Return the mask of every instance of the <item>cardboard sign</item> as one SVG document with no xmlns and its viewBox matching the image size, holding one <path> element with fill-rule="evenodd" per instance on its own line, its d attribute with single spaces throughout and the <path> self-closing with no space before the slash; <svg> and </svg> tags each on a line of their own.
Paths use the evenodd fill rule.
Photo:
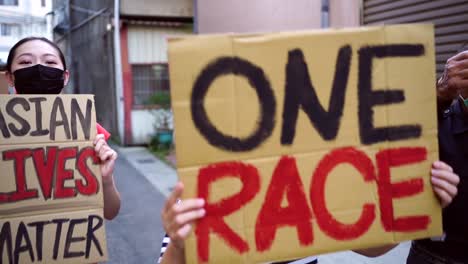
<svg viewBox="0 0 468 264">
<path fill-rule="evenodd" d="M 400 25 L 381 27 L 256 35 L 218 35 L 173 39 L 169 46 L 171 88 L 176 130 L 176 151 L 179 176 L 186 185 L 184 197 L 200 197 L 206 199 L 206 216 L 197 223 L 194 234 L 187 240 L 187 262 L 234 263 L 260 263 L 270 261 L 288 260 L 335 251 L 370 247 L 441 234 L 441 210 L 430 184 L 430 164 L 438 158 L 433 27 L 429 25 Z"/>
<path fill-rule="evenodd" d="M 90 95 L 63 95 L 59 96 L 43 95 L 2 95 L 0 100 L 0 250 L 2 263 L 93 263 L 107 260 L 107 250 L 104 225 L 102 185 L 98 158 L 95 154 L 93 143 L 96 133 L 96 124 L 94 98 Z"/>
</svg>

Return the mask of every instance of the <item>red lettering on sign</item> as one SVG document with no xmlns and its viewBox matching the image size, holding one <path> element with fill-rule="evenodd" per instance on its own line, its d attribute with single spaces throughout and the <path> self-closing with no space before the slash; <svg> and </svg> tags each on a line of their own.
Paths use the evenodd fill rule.
<svg viewBox="0 0 468 264">
<path fill-rule="evenodd" d="M 427 229 L 431 217 L 427 215 L 409 216 L 394 218 L 392 199 L 417 195 L 424 190 L 423 180 L 419 178 L 393 183 L 391 181 L 390 168 L 422 162 L 427 159 L 427 150 L 422 147 L 391 148 L 379 151 L 376 156 L 378 171 L 372 161 L 364 152 L 352 147 L 343 147 L 331 151 L 320 160 L 312 176 L 309 195 L 314 217 L 321 231 L 329 237 L 338 241 L 351 240 L 357 239 L 366 233 L 374 222 L 376 217 L 376 205 L 372 203 L 363 203 L 359 218 L 353 223 L 343 223 L 337 220 L 336 216 L 328 209 L 325 194 L 328 175 L 340 164 L 349 164 L 357 170 L 366 184 L 376 180 L 377 184 L 382 223 L 386 232 L 412 232 Z M 256 196 L 260 188 L 260 175 L 254 166 L 239 162 L 224 162 L 206 166 L 200 169 L 198 177 L 198 197 L 205 199 L 207 215 L 199 221 L 195 230 L 197 242 L 197 252 L 201 261 L 207 262 L 209 258 L 210 232 L 217 234 L 235 251 L 241 254 L 249 251 L 249 244 L 237 233 L 227 225 L 223 218 L 238 211 Z M 279 228 L 287 226 L 296 227 L 299 243 L 304 246 L 313 244 L 312 213 L 308 205 L 306 197 L 295 159 L 285 155 L 279 160 L 269 183 L 264 200 L 256 219 L 255 232 L 256 251 L 261 252 L 269 250 L 274 242 L 276 233 Z M 227 177 L 238 178 L 242 183 L 241 191 L 230 197 L 224 198 L 217 202 L 210 202 L 210 188 L 212 183 Z M 286 198 L 287 206 L 281 207 L 281 201 Z"/>
<path fill-rule="evenodd" d="M 249 248 L 248 243 L 244 240 L 227 225 L 222 218 L 238 210 L 255 197 L 260 188 L 260 177 L 258 171 L 254 166 L 245 164 L 240 162 L 223 162 L 221 163 L 213 164 L 200 169 L 198 177 L 198 197 L 205 199 L 206 203 L 205 208 L 206 212 L 206 216 L 199 221 L 196 227 L 195 232 L 197 239 L 197 250 L 199 258 L 203 261 L 208 261 L 209 249 L 210 231 L 218 234 L 227 244 L 240 253 L 246 252 Z M 210 184 L 220 179 L 228 177 L 239 178 L 242 183 L 242 188 L 240 192 L 232 196 L 215 203 L 209 203 Z"/>
<path fill-rule="evenodd" d="M 76 157 L 77 153 L 77 148 L 73 147 L 68 148 L 60 149 L 58 153 L 58 162 L 56 172 L 55 195 L 54 193 L 55 198 L 64 198 L 73 197 L 77 194 L 75 188 L 71 187 L 65 187 L 64 184 L 66 180 L 73 179 L 73 171 L 65 168 L 66 162 L 69 159 Z"/>
<path fill-rule="evenodd" d="M 294 158 L 285 156 L 281 158 L 273 173 L 266 195 L 264 202 L 257 218 L 255 229 L 255 235 L 257 250 L 261 252 L 270 249 L 276 234 L 276 230 L 280 227 L 285 226 L 295 226 L 299 239 L 300 245 L 310 245 L 313 241 L 313 233 L 311 221 L 312 217 L 310 209 L 307 203 L 307 199 L 305 194 L 303 185 Z M 284 196 L 285 193 L 288 204 L 288 207 L 281 207 L 281 202 Z"/>
<path fill-rule="evenodd" d="M 342 163 L 348 163 L 357 169 L 363 177 L 365 182 L 369 182 L 375 179 L 374 167 L 371 160 L 367 157 L 365 153 L 354 148 L 347 147 L 333 150 L 322 159 L 314 172 L 310 189 L 310 197 L 313 210 L 319 226 L 327 235 L 337 240 L 350 240 L 358 237 L 367 232 L 375 218 L 375 205 L 368 203 L 364 204 L 359 219 L 353 224 L 344 224 L 336 220 L 327 208 L 325 198 L 325 187 L 327 177 L 334 167 Z"/>
<path fill-rule="evenodd" d="M 53 173 L 56 163 L 57 147 L 47 147 L 47 158 L 45 158 L 44 150 L 43 148 L 35 149 L 33 152 L 33 159 L 36 170 L 43 195 L 46 200 L 51 198 L 53 180 L 54 178 L 54 173 Z"/>
<path fill-rule="evenodd" d="M 13 202 L 38 197 L 37 189 L 27 189 L 25 170 L 25 160 L 32 155 L 32 151 L 29 149 L 15 149 L 17 150 L 7 151 L 3 152 L 3 160 L 14 160 L 14 166 L 16 185 L 16 192 L 10 194 L 7 200 L 2 200 L 4 201 Z M 3 195 L 2 199 L 5 199 L 7 196 Z"/>
<path fill-rule="evenodd" d="M 427 229 L 431 219 L 427 215 L 415 216 L 410 216 L 395 218 L 393 207 L 393 198 L 399 198 L 413 196 L 424 191 L 424 183 L 421 177 L 419 178 L 393 183 L 391 181 L 390 167 L 397 167 L 409 164 L 421 162 L 427 159 L 427 152 L 425 148 L 421 147 L 405 147 L 403 148 L 398 148 L 382 150 L 376 156 L 378 171 L 378 189 L 380 200 L 381 219 L 383 226 L 386 231 L 393 231 L 408 232 Z"/>
<path fill-rule="evenodd" d="M 98 193 L 98 182 L 95 175 L 92 172 L 87 166 L 87 161 L 90 157 L 94 164 L 99 164 L 99 159 L 96 155 L 94 149 L 91 147 L 87 147 L 80 151 L 77 161 L 77 168 L 79 172 L 83 177 L 83 180 L 75 180 L 76 187 L 79 193 L 86 195 L 90 195 Z"/>
<path fill-rule="evenodd" d="M 12 161 L 12 167 L 14 170 L 15 191 L 5 192 L 0 192 L 0 203 L 4 203 L 15 202 L 34 198 L 38 198 L 38 189 L 40 190 L 45 200 L 60 198 L 69 198 L 74 197 L 79 193 L 83 195 L 91 195 L 99 193 L 99 181 L 90 169 L 91 161 L 93 165 L 98 165 L 100 161 L 95 152 L 93 147 L 85 147 L 78 153 L 78 147 L 59 148 L 55 146 L 32 149 L 21 149 L 7 150 L 2 152 L 2 157 L 3 161 Z M 39 188 L 28 188 L 27 186 L 31 179 L 36 174 Z M 26 171 L 26 162 L 30 157 L 35 168 L 32 171 L 28 166 L 28 171 Z M 78 179 L 74 179 L 74 168 L 82 176 Z M 70 164 L 66 162 L 71 159 Z"/>
</svg>

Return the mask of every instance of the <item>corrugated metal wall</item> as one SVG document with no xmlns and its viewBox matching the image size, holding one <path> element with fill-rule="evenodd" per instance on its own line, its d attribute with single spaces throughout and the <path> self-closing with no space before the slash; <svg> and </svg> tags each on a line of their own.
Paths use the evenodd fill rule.
<svg viewBox="0 0 468 264">
<path fill-rule="evenodd" d="M 363 24 L 367 25 L 372 24 L 388 24 L 426 22 L 434 23 L 435 27 L 435 31 L 437 74 L 439 77 L 443 71 L 446 60 L 455 54 L 462 46 L 468 42 L 468 0 L 363 0 Z"/>
</svg>

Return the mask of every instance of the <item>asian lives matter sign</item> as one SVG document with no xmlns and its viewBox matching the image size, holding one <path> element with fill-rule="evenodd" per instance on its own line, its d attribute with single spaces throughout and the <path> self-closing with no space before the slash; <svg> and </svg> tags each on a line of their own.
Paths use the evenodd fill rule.
<svg viewBox="0 0 468 264">
<path fill-rule="evenodd" d="M 95 155 L 93 141 L 96 135 L 96 123 L 94 99 L 93 95 L 62 95 L 58 96 L 46 95 L 1 95 L 0 100 L 0 250 L 2 263 L 93 263 L 106 260 L 107 256 L 103 212 L 103 200 L 101 176 L 99 168 L 99 158 Z"/>
</svg>

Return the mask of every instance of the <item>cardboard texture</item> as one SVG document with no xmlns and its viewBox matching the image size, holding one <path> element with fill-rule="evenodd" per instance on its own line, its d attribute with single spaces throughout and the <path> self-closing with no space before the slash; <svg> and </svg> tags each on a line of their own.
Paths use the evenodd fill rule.
<svg viewBox="0 0 468 264">
<path fill-rule="evenodd" d="M 6 72 L 0 71 L 0 94 L 8 94 L 8 84 L 6 78 L 5 73 Z"/>
<path fill-rule="evenodd" d="M 3 263 L 94 263 L 107 260 L 107 250 L 104 223 L 102 185 L 98 159 L 94 151 L 93 141 L 96 135 L 96 121 L 93 95 L 30 95 L 26 96 L 14 95 L 1 95 L 0 100 L 0 245 L 1 259 Z"/>
<path fill-rule="evenodd" d="M 178 174 L 185 185 L 184 197 L 205 197 L 207 215 L 196 224 L 195 231 L 187 240 L 186 253 L 188 263 L 206 262 L 215 263 L 258 263 L 292 259 L 336 251 L 363 248 L 440 235 L 442 231 L 440 206 L 432 191 L 430 180 L 431 163 L 438 159 L 433 28 L 429 25 L 400 25 L 337 30 L 296 32 L 258 35 L 214 35 L 172 39 L 169 46 L 171 93 L 175 118 Z"/>
</svg>

